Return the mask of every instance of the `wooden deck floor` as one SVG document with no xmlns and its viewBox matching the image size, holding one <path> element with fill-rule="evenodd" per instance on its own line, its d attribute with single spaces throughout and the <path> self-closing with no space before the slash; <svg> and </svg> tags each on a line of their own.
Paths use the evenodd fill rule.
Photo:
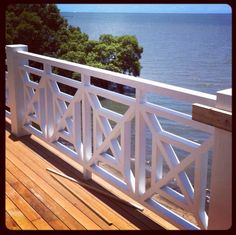
<svg viewBox="0 0 236 235">
<path fill-rule="evenodd" d="M 161 218 L 145 208 L 143 212 L 134 209 L 114 199 L 109 198 L 92 190 L 88 190 L 80 185 L 60 176 L 52 177 L 46 168 L 51 168 L 68 175 L 78 180 L 83 181 L 82 176 L 77 170 L 57 156 L 57 152 L 52 152 L 50 147 L 45 144 L 34 136 L 26 136 L 17 138 L 10 134 L 10 125 L 7 121 L 5 134 L 6 144 L 6 208 L 5 212 L 6 224 L 6 228 L 14 230 L 115 230 L 144 230 L 149 229 L 156 230 L 160 230 L 164 227 L 170 229 L 177 229 Z M 109 193 L 111 192 L 122 199 L 131 200 L 119 191 L 99 178 L 93 175 L 93 179 L 85 182 L 88 184 Z M 105 187 L 101 187 L 98 183 Z"/>
</svg>

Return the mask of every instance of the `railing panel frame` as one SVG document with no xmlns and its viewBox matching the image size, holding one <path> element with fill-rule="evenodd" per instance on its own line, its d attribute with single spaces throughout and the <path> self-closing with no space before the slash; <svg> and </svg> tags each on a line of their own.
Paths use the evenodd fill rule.
<svg viewBox="0 0 236 235">
<path fill-rule="evenodd" d="M 217 160 L 213 158 L 213 174 L 217 172 L 215 164 L 219 167 L 219 151 L 216 138 L 224 136 L 221 130 L 200 122 L 192 120 L 193 116 L 149 102 L 144 98 L 147 93 L 153 92 L 159 95 L 195 103 L 214 106 L 218 104 L 222 108 L 227 99 L 220 92 L 217 96 L 179 87 L 113 72 L 28 52 L 26 45 L 6 45 L 8 71 L 6 75 L 9 98 L 7 102 L 11 109 L 12 129 L 13 134 L 20 136 L 32 133 L 53 147 L 62 152 L 82 166 L 84 178 L 89 179 L 95 174 L 101 177 L 129 196 L 180 228 L 187 229 L 202 229 L 215 228 L 214 224 L 217 219 L 213 207 L 218 209 L 219 197 L 214 197 L 219 192 L 213 179 L 212 187 L 214 194 L 210 205 L 209 226 L 204 204 L 207 172 L 207 152 L 214 145 L 214 149 Z M 175 122 L 207 133 L 210 137 L 201 144 L 164 130 L 157 118 L 162 117 Z M 123 94 L 120 94 L 91 84 L 91 77 L 93 77 L 135 88 L 135 98 Z M 192 213 L 197 220 L 198 226 L 185 219 L 153 199 L 153 195 L 158 193 L 178 206 Z M 102 106 L 98 96 L 129 106 L 124 114 L 113 111 Z M 145 147 L 146 139 L 145 134 L 145 128 L 149 128 L 152 140 L 151 153 L 151 169 L 147 170 Z M 81 82 L 51 72 L 53 67 L 69 70 L 81 74 Z M 196 167 L 194 189 L 184 169 L 193 162 Z M 74 96 L 61 92 L 58 86 L 58 82 L 77 89 Z M 131 121 L 135 121 L 135 156 L 131 156 Z M 172 146 L 176 146 L 190 154 L 180 162 Z M 105 169 L 99 162 L 103 163 L 118 170 L 122 176 L 122 179 Z M 174 177 L 182 193 L 180 193 L 171 188 L 166 184 Z M 28 65 L 29 60 L 43 63 L 43 70 Z M 29 73 L 37 75 L 41 77 L 39 84 L 29 80 Z M 171 170 L 164 177 L 163 166 L 165 160 Z M 74 150 L 58 140 L 61 138 L 74 146 Z M 147 188 L 147 176 L 149 170 L 151 178 L 149 188 Z M 114 128 L 110 126 L 109 119 L 117 123 Z M 33 126 L 31 122 L 38 124 L 42 131 Z M 230 148 L 230 143 L 222 141 Z M 221 162 L 225 167 L 229 162 Z M 107 153 L 105 149 L 110 149 L 111 153 Z M 21 100 L 22 92 L 25 98 Z M 226 104 L 228 109 L 232 104 Z M 229 211 L 227 218 L 231 217 Z M 117 140 L 120 135 L 120 142 Z M 231 137 L 227 135 L 227 140 Z M 231 154 L 229 150 L 227 156 Z"/>
</svg>

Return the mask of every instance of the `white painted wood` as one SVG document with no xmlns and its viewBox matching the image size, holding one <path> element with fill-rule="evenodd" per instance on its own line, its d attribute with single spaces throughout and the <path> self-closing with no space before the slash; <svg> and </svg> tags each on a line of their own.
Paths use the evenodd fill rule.
<svg viewBox="0 0 236 235">
<path fill-rule="evenodd" d="M 93 168 L 95 174 L 101 177 L 114 186 L 118 188 L 122 191 L 124 192 L 128 192 L 128 188 L 126 183 L 105 169 L 97 165 L 94 165 Z"/>
<path fill-rule="evenodd" d="M 136 90 L 136 100 L 135 121 L 135 134 L 136 132 L 135 139 L 135 191 L 136 197 L 138 197 L 143 194 L 145 193 L 146 176 L 145 172 L 146 166 L 145 145 L 146 145 L 145 132 L 145 123 L 141 112 L 140 111 L 140 107 L 139 105 L 144 102 L 144 96 L 140 90 Z"/>
<path fill-rule="evenodd" d="M 201 229 L 207 229 L 208 223 L 208 221 L 205 216 L 199 216 L 206 212 L 205 211 L 206 189 L 207 185 L 207 181 L 208 163 L 208 153 L 206 153 L 198 156 L 195 161 L 195 167 L 194 172 L 195 170 L 194 190 L 194 209 L 195 217 L 198 222 Z"/>
<path fill-rule="evenodd" d="M 92 145 L 91 140 L 92 136 L 91 121 L 91 108 L 87 97 L 84 90 L 82 97 L 83 95 L 82 102 L 82 122 L 83 130 L 82 128 L 83 136 L 83 160 L 84 162 L 88 162 L 91 159 L 92 155 Z M 90 77 L 86 75 L 82 75 L 82 78 L 81 78 L 84 88 L 85 91 L 86 87 L 90 86 Z M 91 179 L 92 175 L 91 176 L 91 172 L 84 168 L 83 171 L 83 175 L 85 179 Z"/>
<path fill-rule="evenodd" d="M 110 124 L 108 120 L 106 119 L 108 118 L 100 117 L 98 118 L 99 122 L 100 125 L 102 130 L 106 138 L 112 131 L 112 129 Z M 117 139 L 114 138 L 110 140 L 110 145 L 109 143 L 112 152 L 115 158 L 118 159 L 120 155 L 120 147 L 119 143 Z"/>
<path fill-rule="evenodd" d="M 121 166 L 123 170 L 123 173 L 126 179 L 127 185 L 128 185 L 130 189 L 129 189 L 133 194 L 135 191 L 135 178 L 132 171 L 131 170 L 131 123 L 129 120 L 128 122 L 124 122 L 124 123 L 121 130 Z"/>
<path fill-rule="evenodd" d="M 71 79 L 63 76 L 52 73 L 50 75 L 50 79 L 53 81 L 61 83 L 67 85 L 71 87 L 78 88 L 82 88 L 82 86 L 81 82 L 80 82 L 76 80 Z"/>
<path fill-rule="evenodd" d="M 152 135 L 152 141 L 153 139 L 152 146 L 152 157 L 151 180 L 151 188 L 154 188 L 154 185 L 155 183 L 163 178 L 163 158 L 156 144 L 156 136 L 154 135 Z"/>
<path fill-rule="evenodd" d="M 228 89 L 227 89 L 219 91 L 217 93 L 216 107 L 223 110 L 227 111 L 232 112 L 232 88 Z"/>
<path fill-rule="evenodd" d="M 8 85 L 9 82 L 8 77 L 8 73 L 9 72 L 5 71 L 5 103 L 10 109 L 9 96 L 9 83 Z"/>
<path fill-rule="evenodd" d="M 21 45 L 6 46 L 8 68 L 19 76 L 22 89 L 16 91 L 11 82 L 11 71 L 7 75 L 6 90 L 11 98 L 5 102 L 11 107 L 13 99 L 15 113 L 19 113 L 16 104 L 16 93 L 24 97 L 20 102 L 23 112 L 23 120 L 16 124 L 26 133 L 31 133 L 46 141 L 52 146 L 65 154 L 83 167 L 84 178 L 89 179 L 92 173 L 98 175 L 131 197 L 180 228 L 187 229 L 204 229 L 213 228 L 217 224 L 221 229 L 231 225 L 231 200 L 230 196 L 231 188 L 227 183 L 232 183 L 231 174 L 231 136 L 208 125 L 193 120 L 191 115 L 145 101 L 146 94 L 150 92 L 160 95 L 186 101 L 190 103 L 194 102 L 212 106 L 215 105 L 227 111 L 231 110 L 231 91 L 219 91 L 216 96 L 175 86 L 117 73 L 31 53 L 17 50 L 26 50 L 27 46 Z M 164 130 L 158 118 L 161 117 L 210 134 L 208 139 L 200 144 Z M 206 183 L 207 161 L 204 157 L 206 153 L 213 145 L 214 137 L 214 151 L 210 211 L 208 228 L 208 218 L 204 206 Z M 132 87 L 136 89 L 136 97 L 134 98 L 96 86 L 90 84 L 90 76 Z M 159 194 L 166 199 L 194 215 L 199 227 L 193 224 L 152 199 L 153 194 Z M 151 186 L 146 189 L 146 181 L 145 126 L 150 129 L 152 141 L 151 172 Z M 123 115 L 103 107 L 97 96 L 128 106 L 128 111 Z M 80 73 L 81 77 L 81 82 L 60 75 L 52 74 L 52 66 Z M 184 170 L 192 164 L 196 164 L 194 190 Z M 131 119 L 135 119 L 135 159 L 131 154 Z M 76 88 L 77 92 L 74 96 L 61 92 L 57 83 L 61 83 Z M 111 172 L 98 165 L 99 161 L 122 172 L 124 181 L 118 178 Z M 180 162 L 173 147 L 189 152 L 188 156 Z M 43 70 L 28 66 L 28 59 L 42 63 L 44 66 Z M 175 178 L 182 194 L 170 188 L 168 183 Z M 39 84 L 29 80 L 29 73 L 35 74 L 42 77 Z M 75 151 L 58 141 L 60 136 L 75 146 Z M 31 125 L 32 121 L 40 125 L 42 133 Z M 164 160 L 168 164 L 169 172 L 163 173 Z M 112 129 L 109 120 L 115 121 L 117 125 Z M 134 175 L 131 169 L 131 157 L 135 168 Z M 113 157 L 105 153 L 110 147 Z M 220 211 L 226 211 L 226 215 L 221 216 Z M 222 196 L 219 192 L 226 192 L 227 196 Z M 116 140 L 120 135 L 121 141 Z M 222 170 L 227 169 L 227 174 Z M 65 102 L 69 103 L 68 108 Z M 16 118 L 12 120 L 16 123 Z"/>
<path fill-rule="evenodd" d="M 44 139 L 44 137 L 43 133 L 31 125 L 27 124 L 26 123 L 23 127 L 26 131 L 33 134 L 42 139 Z"/>
<path fill-rule="evenodd" d="M 28 47 L 26 45 L 22 45 L 18 44 L 20 45 L 7 45 L 6 48 L 7 61 L 8 75 L 8 84 L 10 92 L 9 93 L 9 102 L 11 110 L 11 130 L 14 135 L 18 136 L 22 136 L 28 134 L 27 131 L 24 130 L 23 125 L 24 114 L 25 112 L 24 99 L 22 99 L 22 96 L 24 88 L 23 82 L 20 75 L 18 67 L 19 65 L 26 64 L 28 63 L 27 59 L 23 60 L 18 60 L 18 57 L 16 56 L 16 52 L 22 50 L 27 51 Z"/>
<path fill-rule="evenodd" d="M 98 123 L 97 116 L 95 113 L 93 116 L 93 133 L 94 131 L 93 136 L 94 140 L 93 140 L 94 142 L 94 146 L 92 146 L 96 149 L 102 144 L 103 140 L 102 135 L 102 131 L 99 124 Z M 95 151 L 96 150 L 92 151 L 95 152 Z"/>
<path fill-rule="evenodd" d="M 150 199 L 143 203 L 144 207 L 145 206 L 149 209 L 157 213 L 162 216 L 162 217 L 168 221 L 171 221 L 173 224 L 174 225 L 181 229 L 196 230 L 197 230 L 200 228 L 185 219 L 179 215 L 152 199 Z"/>
<path fill-rule="evenodd" d="M 37 75 L 41 77 L 43 76 L 43 70 L 41 70 L 37 68 L 31 67 L 27 65 L 23 65 L 19 66 L 19 68 L 20 69 L 28 73 L 31 73 Z"/>
<path fill-rule="evenodd" d="M 88 90 L 88 92 L 93 94 L 96 95 L 101 96 L 110 100 L 123 104 L 130 106 L 135 104 L 135 99 L 131 97 L 127 96 L 111 91 L 107 90 L 94 86 L 90 86 L 87 90 Z"/>
<path fill-rule="evenodd" d="M 39 109 L 40 127 L 46 139 L 47 137 L 47 131 L 46 118 L 46 114 L 47 112 L 45 108 L 46 108 L 46 102 L 45 100 L 46 96 L 45 92 L 46 92 L 45 90 L 46 86 L 44 89 L 40 88 L 39 91 Z M 45 84 L 47 82 L 43 81 L 41 81 Z"/>
<path fill-rule="evenodd" d="M 215 105 L 216 100 L 216 96 L 188 89 L 153 81 L 113 72 L 88 66 L 66 61 L 44 56 L 31 53 L 19 52 L 18 54 L 23 58 L 30 58 L 38 61 L 39 62 L 44 63 L 46 60 L 50 62 L 52 66 L 61 67 L 65 69 L 74 71 L 80 73 L 110 81 L 130 86 L 135 88 L 139 88 L 149 92 L 155 92 L 161 95 L 168 96 L 182 100 L 187 100 L 190 102 L 196 102 L 211 106 L 211 105 Z"/>
<path fill-rule="evenodd" d="M 174 146 L 178 148 L 188 152 L 192 152 L 192 151 L 200 146 L 201 145 L 197 143 L 182 137 L 176 135 L 172 133 L 165 131 L 161 131 L 163 132 L 159 133 L 159 136 L 161 140 Z"/>
<path fill-rule="evenodd" d="M 11 119 L 11 112 L 10 112 L 6 110 L 5 111 L 5 116 L 10 119 Z"/>
<path fill-rule="evenodd" d="M 55 94 L 56 97 L 62 100 L 70 103 L 72 100 L 73 98 L 74 97 L 70 95 L 59 91 L 57 94 Z"/>
<path fill-rule="evenodd" d="M 81 119 L 82 121 L 81 112 L 81 106 L 80 101 L 75 101 L 73 107 L 73 127 L 72 125 L 69 129 L 73 134 L 73 141 L 76 151 L 81 159 L 82 160 L 83 153 L 82 144 L 82 135 L 81 137 L 82 131 L 81 133 L 82 128 L 82 124 Z"/>
<path fill-rule="evenodd" d="M 213 153 L 213 157 L 211 173 L 211 194 L 209 210 L 209 224 L 208 229 L 213 230 L 226 230 L 231 228 L 232 224 L 232 132 L 226 131 L 215 127 L 215 135 Z M 228 91 L 217 92 L 217 101 L 216 108 L 220 108 L 227 111 L 231 111 L 231 101 L 230 97 L 231 91 Z"/>
<path fill-rule="evenodd" d="M 209 225 L 208 229 L 213 230 L 227 230 L 231 228 L 232 224 L 232 133 L 226 131 L 221 129 L 216 128 L 215 133 L 215 137 L 213 158 L 211 174 L 212 174 L 211 181 L 211 193 L 209 213 Z"/>
<path fill-rule="evenodd" d="M 122 120 L 123 116 L 123 115 L 120 114 L 106 108 L 98 108 L 96 111 L 98 114 L 99 115 L 107 118 L 117 123 L 118 123 Z"/>
<path fill-rule="evenodd" d="M 157 116 L 165 118 L 169 120 L 176 121 L 176 122 L 190 126 L 198 130 L 200 130 L 212 134 L 214 129 L 210 126 L 203 123 L 200 123 L 196 121 L 192 120 L 192 116 L 188 114 L 187 114 L 171 109 L 148 102 L 144 104 L 146 105 L 142 105 L 142 110 L 146 112 L 152 113 L 157 115 Z"/>
<path fill-rule="evenodd" d="M 38 85 L 39 84 L 33 81 L 25 81 L 25 86 L 26 86 L 33 89 L 37 89 Z"/>
</svg>

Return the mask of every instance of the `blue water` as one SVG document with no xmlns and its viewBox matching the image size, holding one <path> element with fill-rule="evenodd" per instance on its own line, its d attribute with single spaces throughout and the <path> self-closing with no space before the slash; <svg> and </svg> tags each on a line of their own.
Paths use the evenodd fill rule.
<svg viewBox="0 0 236 235">
<path fill-rule="evenodd" d="M 220 90 L 232 87 L 232 57 L 232 23 L 231 15 L 227 14 L 146 14 L 127 13 L 125 14 L 119 13 L 62 13 L 71 25 L 80 27 L 82 32 L 88 33 L 90 39 L 98 39 L 101 34 L 110 34 L 118 36 L 126 34 L 130 34 L 136 36 L 140 45 L 144 48 L 141 61 L 142 68 L 140 77 L 196 90 L 213 94 Z M 183 103 L 177 103 L 169 100 L 163 101 L 161 100 L 162 105 L 170 107 L 184 112 L 191 113 L 191 105 L 188 106 Z M 204 138 L 199 133 L 190 131 L 186 134 L 197 140 Z M 181 127 L 176 129 L 176 125 L 173 124 L 171 129 L 175 129 L 178 134 L 187 132 Z M 149 99 L 157 103 L 161 101 L 150 94 Z"/>
<path fill-rule="evenodd" d="M 219 90 L 231 87 L 231 61 L 232 39 L 231 30 L 232 26 L 231 19 L 231 15 L 227 14 L 137 14 L 133 13 L 129 14 L 111 13 L 62 13 L 71 25 L 80 27 L 82 32 L 87 33 L 91 39 L 98 39 L 101 34 L 110 34 L 119 36 L 126 34 L 135 35 L 144 49 L 141 61 L 142 68 L 140 76 L 146 79 L 154 80 L 197 90 L 213 94 Z"/>
</svg>

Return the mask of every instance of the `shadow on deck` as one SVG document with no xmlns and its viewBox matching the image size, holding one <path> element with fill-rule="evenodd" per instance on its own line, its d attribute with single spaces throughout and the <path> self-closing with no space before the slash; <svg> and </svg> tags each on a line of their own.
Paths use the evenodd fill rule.
<svg viewBox="0 0 236 235">
<path fill-rule="evenodd" d="M 158 216 L 145 208 L 143 212 L 124 204 L 115 199 L 112 199 L 99 193 L 84 187 L 60 176 L 56 176 L 57 180 L 45 169 L 50 168 L 74 178 L 109 194 L 113 192 L 121 198 L 128 200 L 126 196 L 112 186 L 101 187 L 94 179 L 86 181 L 84 181 L 81 173 L 72 166 L 64 161 L 46 145 L 42 147 L 42 143 L 34 136 L 26 136 L 18 138 L 10 133 L 11 127 L 7 121 L 5 134 L 6 146 L 6 225 L 8 229 L 32 229 L 45 230 L 52 229 L 57 230 L 61 229 L 80 230 L 160 230 L 164 228 L 175 229 L 170 225 Z M 96 177 L 102 184 L 107 185 L 103 180 Z"/>
</svg>

